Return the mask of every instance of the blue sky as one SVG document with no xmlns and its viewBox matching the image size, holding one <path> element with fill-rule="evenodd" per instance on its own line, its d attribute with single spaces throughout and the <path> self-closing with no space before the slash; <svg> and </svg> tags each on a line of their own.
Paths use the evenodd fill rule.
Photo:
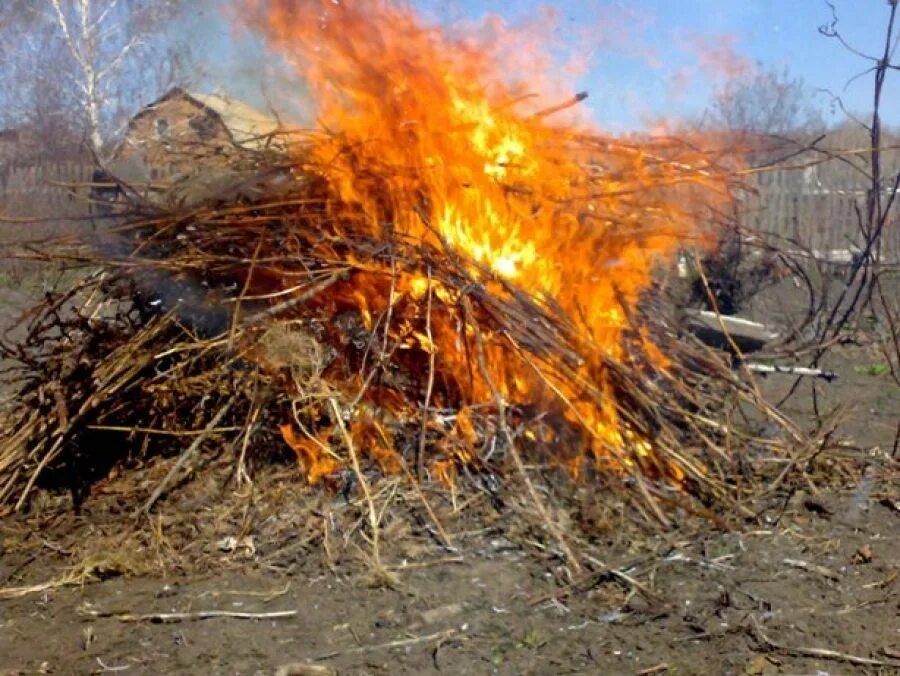
<svg viewBox="0 0 900 676">
<path fill-rule="evenodd" d="M 818 33 L 818 26 L 831 22 L 831 9 L 821 0 L 411 0 L 431 22 L 451 23 L 496 14 L 512 25 L 534 19 L 543 7 L 552 7 L 558 15 L 554 33 L 558 45 L 569 46 L 581 56 L 591 54 L 590 64 L 579 78 L 577 87 L 589 91 L 590 114 L 598 125 L 613 132 L 639 128 L 650 120 L 698 116 L 707 105 L 713 88 L 722 81 L 722 71 L 706 67 L 703 54 L 713 50 L 731 51 L 749 63 L 759 62 L 765 68 L 788 68 L 793 75 L 802 77 L 811 89 L 829 89 L 841 95 L 848 109 L 864 113 L 871 108 L 871 75 L 860 79 L 845 90 L 844 85 L 850 78 L 871 65 Z M 227 21 L 207 15 L 197 29 L 209 39 L 211 60 L 208 84 L 260 102 L 260 86 L 251 72 L 240 72 L 239 64 L 247 61 L 247 54 L 259 51 L 250 41 L 236 42 Z M 889 12 L 886 0 L 833 0 L 840 20 L 838 27 L 848 40 L 862 51 L 876 54 L 883 48 L 884 24 Z M 886 123 L 900 125 L 900 71 L 888 76 L 883 113 Z M 830 121 L 828 97 L 823 94 L 818 100 Z"/>
</svg>

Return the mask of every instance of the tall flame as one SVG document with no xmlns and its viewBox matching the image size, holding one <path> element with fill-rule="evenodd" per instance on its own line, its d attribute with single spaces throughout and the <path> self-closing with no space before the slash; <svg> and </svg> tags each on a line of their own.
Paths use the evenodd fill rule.
<svg viewBox="0 0 900 676">
<path fill-rule="evenodd" d="M 617 140 L 558 120 L 556 101 L 543 101 L 543 113 L 523 110 L 524 103 L 534 103 L 520 83 L 552 81 L 552 73 L 515 73 L 494 56 L 501 50 L 473 39 L 453 38 L 439 28 L 425 26 L 412 9 L 384 0 L 274 0 L 249 2 L 259 17 L 257 26 L 297 71 L 309 88 L 319 121 L 328 132 L 315 136 L 302 159 L 326 178 L 336 196 L 333 208 L 362 210 L 373 233 L 389 228 L 396 234 L 440 246 L 447 245 L 537 299 L 551 300 L 569 315 L 584 342 L 606 357 L 627 359 L 621 336 L 628 327 L 627 312 L 651 283 L 654 265 L 686 242 L 704 238 L 695 188 L 723 192 L 703 155 L 671 142 L 642 143 Z M 573 407 L 602 442 L 594 450 L 633 443 L 611 405 Z M 504 389 L 527 392 L 532 374 L 524 367 Z M 556 383 L 564 396 L 578 400 L 575 384 Z M 414 279 L 408 291 L 422 295 L 427 285 Z M 657 351 L 648 350 L 651 359 L 665 360 Z"/>
</svg>

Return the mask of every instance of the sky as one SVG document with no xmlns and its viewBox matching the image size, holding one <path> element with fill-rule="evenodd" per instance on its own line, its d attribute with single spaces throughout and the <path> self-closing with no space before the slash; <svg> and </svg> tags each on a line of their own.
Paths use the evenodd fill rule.
<svg viewBox="0 0 900 676">
<path fill-rule="evenodd" d="M 594 50 L 590 69 L 579 79 L 579 86 L 589 92 L 596 121 L 607 126 L 639 126 L 648 119 L 699 114 L 707 106 L 711 92 L 729 74 L 709 61 L 711 54 L 723 62 L 726 52 L 765 69 L 786 69 L 803 79 L 812 91 L 827 89 L 840 96 L 848 110 L 866 112 L 872 107 L 872 75 L 843 88 L 848 80 L 872 65 L 819 33 L 819 26 L 832 22 L 832 11 L 824 0 L 638 0 L 622 1 L 574 0 L 540 1 L 464 0 L 454 9 L 472 17 L 493 11 L 513 22 L 535 14 L 540 5 L 550 5 L 559 12 L 558 36 L 563 40 L 585 40 L 584 45 Z M 839 30 L 858 50 L 875 55 L 882 50 L 888 9 L 887 0 L 834 0 Z M 888 121 L 900 122 L 900 97 L 886 93 L 884 115 Z M 816 97 L 826 114 L 830 113 L 831 97 L 823 92 Z M 431 0 L 415 3 L 432 11 L 444 3 Z M 895 91 L 900 91 L 900 73 L 895 74 Z"/>
<path fill-rule="evenodd" d="M 640 129 L 659 120 L 697 118 L 707 107 L 713 92 L 731 74 L 730 65 L 738 62 L 766 69 L 787 70 L 805 81 L 827 120 L 837 122 L 842 118 L 825 89 L 841 97 L 846 108 L 862 115 L 871 109 L 873 75 L 862 77 L 845 87 L 847 82 L 872 64 L 819 33 L 819 27 L 832 21 L 832 11 L 823 0 L 410 0 L 430 23 L 452 24 L 496 14 L 511 26 L 537 21 L 551 27 L 555 54 L 568 62 L 574 56 L 581 64 L 576 87 L 589 93 L 587 115 L 601 128 L 614 132 Z M 264 98 L 256 70 L 243 67 L 260 48 L 249 39 L 237 40 L 228 20 L 213 12 L 204 16 L 195 28 L 211 55 L 205 86 L 246 98 L 257 104 L 272 97 L 271 87 Z M 857 50 L 874 55 L 882 51 L 888 8 L 887 0 L 833 0 L 841 33 Z M 889 74 L 882 107 L 885 123 L 900 126 L 900 71 Z"/>
</svg>

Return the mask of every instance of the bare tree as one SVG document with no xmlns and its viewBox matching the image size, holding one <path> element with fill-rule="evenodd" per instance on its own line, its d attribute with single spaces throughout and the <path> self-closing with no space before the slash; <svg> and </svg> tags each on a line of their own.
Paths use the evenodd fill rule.
<svg viewBox="0 0 900 676">
<path fill-rule="evenodd" d="M 871 54 L 850 43 L 839 30 L 839 19 L 835 6 L 826 0 L 832 15 L 831 22 L 819 28 L 821 34 L 840 43 L 842 47 L 870 64 L 852 79 L 873 76 L 871 113 L 867 121 L 851 116 L 867 133 L 869 139 L 868 166 L 862 170 L 869 184 L 864 207 L 857 210 L 860 231 L 864 240 L 861 254 L 852 269 L 848 280 L 822 330 L 822 338 L 837 336 L 851 320 L 867 307 L 874 308 L 876 298 L 880 301 L 885 320 L 890 330 L 889 349 L 883 350 L 893 378 L 900 386 L 900 306 L 888 301 L 893 296 L 883 288 L 882 280 L 886 270 L 881 268 L 883 236 L 886 228 L 890 225 L 897 228 L 896 202 L 900 186 L 900 173 L 895 166 L 892 172 L 885 171 L 884 150 L 885 131 L 880 117 L 887 76 L 891 71 L 900 71 L 900 61 L 896 61 L 896 52 L 900 43 L 897 25 L 899 0 L 886 0 L 887 11 L 880 51 Z M 835 100 L 843 111 L 843 104 L 838 96 Z"/>
<path fill-rule="evenodd" d="M 881 53 L 869 54 L 849 43 L 839 29 L 839 20 L 835 6 L 830 2 L 825 1 L 832 13 L 832 21 L 818 29 L 821 34 L 837 41 L 846 49 L 871 64 L 856 76 L 853 80 L 869 75 L 874 76 L 872 109 L 869 121 L 856 120 L 868 132 L 870 143 L 868 176 L 870 187 L 861 227 L 868 243 L 867 254 L 874 260 L 878 259 L 881 246 L 881 234 L 887 222 L 888 213 L 893 205 L 900 182 L 900 172 L 894 177 L 885 177 L 882 164 L 883 146 L 882 142 L 883 130 L 881 115 L 881 108 L 887 74 L 893 70 L 900 70 L 900 62 L 894 60 L 900 38 L 896 34 L 898 0 L 886 0 L 888 15 L 885 22 L 885 33 Z M 843 110 L 843 103 L 838 96 L 834 99 Z M 893 187 L 886 198 L 885 193 L 892 183 Z"/>
<path fill-rule="evenodd" d="M 765 70 L 758 68 L 748 76 L 738 77 L 727 82 L 715 92 L 713 100 L 704 117 L 704 125 L 719 132 L 724 132 L 752 165 L 768 164 L 808 143 L 825 132 L 826 126 L 821 110 L 815 101 L 815 94 L 800 77 L 793 76 L 787 68 Z"/>
<path fill-rule="evenodd" d="M 748 80 L 735 79 L 730 81 L 717 91 L 710 112 L 712 123 L 719 128 L 763 136 L 783 136 L 798 132 L 821 131 L 825 126 L 821 112 L 814 103 L 813 94 L 802 79 L 794 76 L 786 68 L 782 70 L 756 70 Z"/>
<path fill-rule="evenodd" d="M 79 77 L 73 78 L 87 116 L 91 146 L 96 153 L 100 154 L 103 144 L 103 135 L 101 129 L 101 108 L 105 98 L 103 84 L 120 69 L 131 51 L 139 44 L 137 36 L 124 34 L 120 26 L 106 27 L 107 20 L 112 17 L 118 3 L 114 0 L 101 9 L 93 0 L 77 0 L 64 9 L 62 0 L 49 0 L 53 13 L 53 18 L 77 67 Z M 124 36 L 124 42 L 116 45 L 115 52 L 106 62 L 101 64 L 101 49 L 104 37 Z"/>
<path fill-rule="evenodd" d="M 824 131 L 825 123 L 821 113 L 815 104 L 813 93 L 799 77 L 795 77 L 787 70 L 765 70 L 759 67 L 748 72 L 742 72 L 719 88 L 698 126 L 703 130 L 713 130 L 729 148 L 729 154 L 740 157 L 747 165 L 758 167 L 769 165 L 788 155 L 795 154 Z M 748 227 L 744 212 L 738 207 L 732 213 L 724 215 L 718 231 L 718 246 L 700 262 L 706 274 L 695 276 L 691 292 L 691 301 L 730 314 L 740 311 L 745 303 L 767 286 L 776 282 L 782 268 L 779 252 L 761 245 L 766 238 Z"/>
<path fill-rule="evenodd" d="M 65 46 L 44 27 L 33 26 L 15 44 L 15 54 L 0 54 L 4 62 L 0 77 L 2 89 L 2 105 L 0 109 L 0 128 L 18 128 L 21 138 L 16 159 L 28 161 L 40 160 L 47 153 L 58 156 L 73 154 L 82 136 L 82 128 L 77 101 L 70 86 L 60 75 L 67 70 L 69 58 Z"/>
<path fill-rule="evenodd" d="M 868 116 L 862 117 L 848 113 L 839 96 L 833 96 L 834 103 L 867 135 L 866 161 L 846 157 L 848 149 L 825 150 L 825 156 L 833 161 L 841 161 L 863 176 L 867 187 L 865 200 L 855 205 L 859 232 L 862 240 L 860 249 L 836 298 L 819 321 L 815 338 L 818 346 L 812 353 L 811 366 L 817 366 L 836 340 L 869 310 L 873 319 L 884 322 L 884 336 L 877 342 L 893 381 L 900 386 L 900 310 L 895 291 L 886 282 L 887 276 L 897 272 L 882 260 L 883 235 L 888 227 L 898 227 L 897 197 L 900 192 L 900 166 L 887 162 L 886 145 L 889 137 L 882 124 L 881 111 L 888 74 L 900 70 L 896 54 L 900 40 L 897 23 L 900 0 L 885 0 L 886 10 L 878 51 L 872 54 L 847 41 L 841 30 L 837 9 L 831 1 L 824 0 L 831 13 L 831 21 L 818 29 L 821 34 L 839 43 L 843 48 L 869 64 L 849 82 L 872 76 L 872 107 Z M 894 458 L 900 448 L 900 424 L 898 424 L 893 450 Z M 799 386 L 798 380 L 781 402 L 792 396 Z"/>
<path fill-rule="evenodd" d="M 17 123 L 41 128 L 39 134 L 47 140 L 46 131 L 80 133 L 94 154 L 102 158 L 107 140 L 119 119 L 134 108 L 138 97 L 157 96 L 159 89 L 181 79 L 189 48 L 187 41 L 173 36 L 172 21 L 190 5 L 182 0 L 38 0 L 31 2 L 12 0 L 0 13 L 0 56 L 4 58 L 5 124 Z M 55 103 L 52 110 L 47 110 L 47 101 Z M 151 57 L 154 68 L 145 67 Z M 11 40 L 15 34 L 26 39 Z"/>
</svg>

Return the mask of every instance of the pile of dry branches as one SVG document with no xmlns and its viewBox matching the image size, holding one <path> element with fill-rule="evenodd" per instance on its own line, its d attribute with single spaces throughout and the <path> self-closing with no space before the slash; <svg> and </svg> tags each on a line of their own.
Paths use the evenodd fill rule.
<svg viewBox="0 0 900 676">
<path fill-rule="evenodd" d="M 272 173 L 268 197 L 211 202 L 205 206 L 120 219 L 94 245 L 63 248 L 44 254 L 82 271 L 79 281 L 63 293 L 52 293 L 20 321 L 26 338 L 2 345 L 17 387 L 0 436 L 0 502 L 8 509 L 23 509 L 37 485 L 71 489 L 77 505 L 112 467 L 139 463 L 151 456 L 178 457 L 166 478 L 137 508 L 147 510 L 169 489 L 192 456 L 202 452 L 233 452 L 235 480 L 248 481 L 255 463 L 296 458 L 311 484 L 369 492 L 374 472 L 405 474 L 412 482 L 431 481 L 452 488 L 480 475 L 520 476 L 537 505 L 543 501 L 530 478 L 530 462 L 565 471 L 576 479 L 633 489 L 651 520 L 667 523 L 667 507 L 738 509 L 755 488 L 746 453 L 768 454 L 781 448 L 785 437 L 757 438 L 737 423 L 752 407 L 758 420 L 779 425 L 791 443 L 802 441 L 789 423 L 761 401 L 753 387 L 710 352 L 676 334 L 651 295 L 645 313 L 622 302 L 632 328 L 624 332 L 624 359 L 596 349 L 552 298 L 535 298 L 438 238 L 412 241 L 386 225 L 378 234 L 349 204 L 336 217 L 327 184 L 310 173 L 299 178 L 286 169 Z M 620 428 L 603 436 L 587 417 L 592 410 L 614 410 Z M 648 334 L 666 359 L 649 358 Z"/>
</svg>

